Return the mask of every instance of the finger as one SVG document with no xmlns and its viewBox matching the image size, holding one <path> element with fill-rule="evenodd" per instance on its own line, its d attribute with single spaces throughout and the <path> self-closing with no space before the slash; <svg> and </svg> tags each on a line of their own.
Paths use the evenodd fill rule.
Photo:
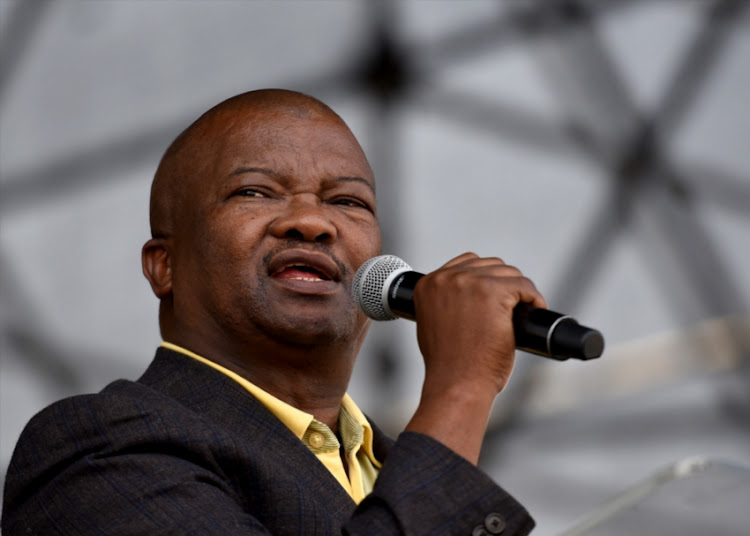
<svg viewBox="0 0 750 536">
<path fill-rule="evenodd" d="M 500 258 L 469 258 L 450 266 L 441 268 L 439 271 L 456 275 L 463 274 L 472 277 L 495 277 L 499 278 L 512 277 L 523 277 L 523 273 L 519 269 L 514 266 L 505 264 Z"/>
<path fill-rule="evenodd" d="M 534 284 L 530 279 L 523 277 L 519 282 L 518 287 L 519 291 L 518 296 L 518 302 L 529 303 L 535 307 L 547 309 L 546 301 Z"/>
<path fill-rule="evenodd" d="M 454 268 L 459 268 L 463 270 L 470 271 L 480 275 L 496 275 L 499 277 L 508 276 L 506 277 L 519 276 L 523 276 L 521 270 L 514 266 L 505 264 L 503 260 L 498 258 L 480 258 L 467 260 L 459 264 L 454 266 Z"/>
<path fill-rule="evenodd" d="M 511 279 L 515 280 L 519 290 L 518 297 L 518 301 L 529 303 L 536 307 L 543 308 L 547 308 L 546 301 L 533 282 L 514 266 L 504 264 L 502 260 L 495 258 L 489 258 L 487 259 L 478 259 L 472 263 L 471 269 L 473 270 L 475 275 L 504 279 L 508 280 Z"/>
<path fill-rule="evenodd" d="M 532 281 L 521 274 L 513 274 L 509 276 L 504 275 L 500 277 L 495 273 L 487 273 L 483 274 L 476 272 L 472 276 L 477 282 L 481 282 L 487 296 L 494 296 L 498 303 L 502 305 L 505 310 L 509 311 L 513 310 L 518 303 L 528 303 L 535 307 L 546 308 L 546 303 L 542 295 L 537 289 Z"/>
<path fill-rule="evenodd" d="M 451 267 L 473 259 L 478 259 L 479 257 L 478 255 L 472 252 L 466 252 L 450 260 L 440 267 L 440 269 Z"/>
<path fill-rule="evenodd" d="M 479 257 L 474 254 L 470 254 L 474 256 L 461 260 L 452 265 L 453 266 L 479 267 L 494 266 L 508 266 L 500 257 Z M 462 256 L 461 256 L 453 260 L 459 260 Z"/>
<path fill-rule="evenodd" d="M 542 295 L 538 290 L 532 280 L 525 276 L 517 268 L 510 266 L 504 265 L 502 266 L 490 266 L 477 269 L 473 273 L 473 277 L 486 280 L 497 286 L 496 287 L 497 296 L 502 298 L 507 308 L 512 309 L 519 303 L 524 302 L 540 308 L 546 308 L 546 301 Z"/>
<path fill-rule="evenodd" d="M 506 305 L 513 306 L 521 301 L 540 308 L 547 308 L 545 299 L 537 289 L 531 280 L 524 276 L 522 272 L 515 266 L 505 264 L 503 260 L 497 257 L 480 257 L 474 253 L 468 252 L 451 259 L 437 271 L 443 272 L 448 271 L 463 273 L 472 277 L 503 279 L 516 289 L 508 295 L 511 301 Z"/>
<path fill-rule="evenodd" d="M 516 302 L 514 306 L 520 303 L 528 303 L 535 307 L 547 309 L 546 301 L 542 295 L 531 280 L 523 276 L 519 276 L 514 282 L 515 294 Z"/>
<path fill-rule="evenodd" d="M 456 270 L 474 270 L 483 268 L 500 267 L 506 266 L 503 260 L 497 257 L 480 257 L 474 253 L 469 252 L 458 256 L 451 260 L 435 271 Z"/>
</svg>

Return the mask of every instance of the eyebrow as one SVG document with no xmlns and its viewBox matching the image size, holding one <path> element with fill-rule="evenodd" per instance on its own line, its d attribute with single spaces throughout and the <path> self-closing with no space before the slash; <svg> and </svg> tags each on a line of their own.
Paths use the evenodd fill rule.
<svg viewBox="0 0 750 536">
<path fill-rule="evenodd" d="M 371 190 L 374 195 L 375 193 L 375 187 L 373 183 L 363 178 L 359 177 L 340 176 L 336 178 L 336 182 L 352 182 L 359 183 L 363 184 Z"/>
<path fill-rule="evenodd" d="M 229 176 L 231 177 L 248 173 L 260 173 L 280 180 L 283 176 L 274 170 L 266 168 L 254 167 L 240 167 L 231 172 Z M 375 194 L 375 187 L 373 183 L 364 178 L 355 176 L 339 176 L 334 179 L 335 182 L 351 182 L 363 184 Z"/>
<path fill-rule="evenodd" d="M 275 177 L 279 177 L 279 174 L 273 170 L 265 168 L 253 167 L 241 167 L 232 171 L 229 176 L 231 177 L 248 173 L 259 173 Z"/>
</svg>

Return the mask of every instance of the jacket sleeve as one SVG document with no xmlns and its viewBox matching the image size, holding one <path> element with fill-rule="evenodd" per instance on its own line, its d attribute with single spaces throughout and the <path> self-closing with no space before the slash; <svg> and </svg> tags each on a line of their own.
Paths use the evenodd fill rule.
<svg viewBox="0 0 750 536">
<path fill-rule="evenodd" d="M 434 439 L 414 432 L 403 432 L 390 451 L 376 482 L 373 492 L 361 503 L 344 529 L 344 533 L 351 536 L 370 535 L 482 535 L 487 534 L 526 535 L 534 528 L 534 522 L 524 507 L 476 467 Z"/>
</svg>

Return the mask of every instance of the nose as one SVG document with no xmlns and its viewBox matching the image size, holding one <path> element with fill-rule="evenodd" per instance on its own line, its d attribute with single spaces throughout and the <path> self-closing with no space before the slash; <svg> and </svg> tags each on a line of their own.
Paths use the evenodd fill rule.
<svg viewBox="0 0 750 536">
<path fill-rule="evenodd" d="M 336 239 L 337 233 L 337 228 L 331 220 L 327 208 L 315 194 L 299 194 L 292 197 L 269 227 L 269 233 L 278 238 L 289 238 L 300 239 L 305 241 L 329 243 Z"/>
</svg>

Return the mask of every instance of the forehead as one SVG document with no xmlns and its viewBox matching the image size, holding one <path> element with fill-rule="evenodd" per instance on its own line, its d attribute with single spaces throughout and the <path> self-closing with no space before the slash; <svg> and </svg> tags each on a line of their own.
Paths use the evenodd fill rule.
<svg viewBox="0 0 750 536">
<path fill-rule="evenodd" d="M 252 109 L 222 114 L 213 121 L 211 127 L 207 133 L 212 147 L 209 155 L 213 161 L 214 171 L 225 176 L 237 167 L 252 166 L 271 168 L 281 173 L 317 172 L 322 173 L 359 176 L 374 184 L 372 172 L 362 149 L 354 136 L 344 122 L 335 115 L 315 113 L 295 113 L 287 111 Z"/>
</svg>

